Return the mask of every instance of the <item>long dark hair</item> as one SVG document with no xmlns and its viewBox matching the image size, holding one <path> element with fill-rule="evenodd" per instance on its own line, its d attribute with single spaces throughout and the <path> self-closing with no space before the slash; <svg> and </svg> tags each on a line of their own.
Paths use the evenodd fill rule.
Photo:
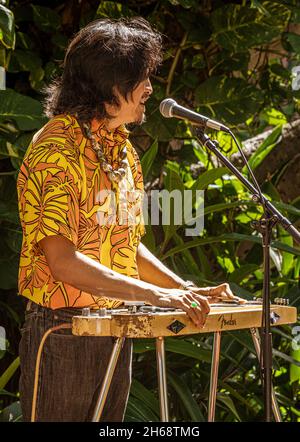
<svg viewBox="0 0 300 442">
<path fill-rule="evenodd" d="M 152 29 L 149 23 L 141 17 L 127 19 L 123 18 L 118 20 L 106 19 L 95 20 L 80 30 L 70 42 L 66 52 L 63 64 L 63 72 L 60 78 L 55 79 L 44 91 L 46 98 L 44 104 L 45 113 L 49 118 L 62 113 L 68 113 L 77 115 L 81 121 L 89 121 L 93 118 L 110 118 L 105 109 L 104 103 L 119 105 L 118 100 L 114 92 L 115 87 L 122 96 L 127 100 L 129 95 L 139 83 L 149 77 L 156 69 L 162 60 L 162 47 L 161 35 Z"/>
</svg>

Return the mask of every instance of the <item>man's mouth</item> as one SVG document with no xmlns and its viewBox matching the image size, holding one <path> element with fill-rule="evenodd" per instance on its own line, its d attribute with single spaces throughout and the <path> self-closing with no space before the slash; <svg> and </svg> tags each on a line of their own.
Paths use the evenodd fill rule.
<svg viewBox="0 0 300 442">
<path fill-rule="evenodd" d="M 140 103 L 140 105 L 146 106 L 145 105 L 146 101 L 151 97 L 148 96 L 144 96 L 146 97 L 142 97 L 142 99 Z"/>
</svg>

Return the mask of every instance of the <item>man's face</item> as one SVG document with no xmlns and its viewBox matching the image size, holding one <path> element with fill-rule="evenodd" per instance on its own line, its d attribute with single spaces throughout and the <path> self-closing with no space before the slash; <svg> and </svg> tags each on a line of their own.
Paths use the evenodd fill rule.
<svg viewBox="0 0 300 442">
<path fill-rule="evenodd" d="M 128 102 L 121 95 L 117 93 L 118 98 L 120 103 L 120 107 L 116 108 L 111 108 L 110 106 L 106 106 L 107 110 L 110 114 L 114 116 L 113 120 L 109 120 L 110 129 L 117 127 L 121 124 L 132 123 L 138 124 L 142 124 L 145 120 L 145 103 L 152 93 L 153 91 L 151 83 L 149 77 L 138 85 L 128 97 Z"/>
</svg>

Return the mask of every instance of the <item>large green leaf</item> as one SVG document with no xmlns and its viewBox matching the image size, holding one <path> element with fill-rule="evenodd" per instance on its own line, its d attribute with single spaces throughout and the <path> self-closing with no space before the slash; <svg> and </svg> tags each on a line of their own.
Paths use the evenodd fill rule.
<svg viewBox="0 0 300 442">
<path fill-rule="evenodd" d="M 284 353 L 283 352 L 276 349 L 273 349 L 273 354 L 278 357 L 298 367 L 300 367 L 300 361 L 291 356 L 288 355 Z M 297 353 L 296 357 L 298 358 L 299 356 Z"/>
<path fill-rule="evenodd" d="M 187 267 L 190 271 L 191 274 L 198 274 L 199 272 L 199 267 L 196 262 L 193 256 L 192 255 L 190 250 L 184 250 L 182 256 L 183 261 L 185 262 Z M 174 242 L 178 245 L 180 245 L 184 244 L 183 238 L 179 235 L 176 232 L 173 237 Z"/>
<path fill-rule="evenodd" d="M 200 112 L 208 115 L 214 118 L 228 123 L 234 125 L 245 122 L 251 116 L 255 113 L 262 102 L 262 95 L 260 91 L 252 85 L 240 78 L 229 78 L 226 76 L 216 76 L 208 79 L 199 85 L 195 91 L 195 100 Z"/>
<path fill-rule="evenodd" d="M 165 347 L 166 351 L 168 351 L 179 354 L 196 359 L 201 361 L 211 363 L 211 351 L 203 349 L 200 345 L 183 339 L 169 337 L 165 339 Z M 134 351 L 138 353 L 142 353 L 154 350 L 156 347 L 154 340 L 134 340 Z"/>
<path fill-rule="evenodd" d="M 150 221 L 147 226 L 146 224 L 145 226 L 146 232 L 144 236 L 142 238 L 142 242 L 149 250 L 154 251 L 156 246 L 155 235 L 152 227 Z M 149 218 L 150 220 L 150 217 Z"/>
<path fill-rule="evenodd" d="M 292 47 L 295 53 L 300 54 L 300 36 L 299 34 L 291 33 L 287 33 L 285 36 L 285 37 Z"/>
<path fill-rule="evenodd" d="M 248 408 L 252 411 L 255 411 L 255 406 L 250 402 L 248 397 L 247 396 L 244 391 L 242 391 L 244 395 L 240 394 L 236 389 L 242 385 L 238 383 L 229 378 L 227 383 L 221 380 L 223 379 L 219 379 L 218 383 L 220 387 L 224 388 L 227 391 L 231 394 L 231 396 L 237 399 L 239 404 L 239 408 L 241 408 L 241 404 Z M 233 384 L 233 386 L 230 385 Z"/>
<path fill-rule="evenodd" d="M 184 185 L 179 173 L 177 165 L 171 162 L 167 162 L 166 167 L 166 174 L 164 178 L 164 185 L 165 189 L 160 194 L 166 196 L 162 198 L 162 219 L 165 236 L 161 249 L 163 249 L 179 227 L 183 222 Z"/>
<path fill-rule="evenodd" d="M 15 41 L 15 33 L 14 16 L 11 10 L 0 4 L 0 42 L 5 48 L 10 49 L 14 49 Z"/>
<path fill-rule="evenodd" d="M 265 13 L 256 9 L 252 9 L 247 6 L 242 6 L 230 4 L 221 6 L 211 13 L 211 20 L 213 29 L 213 33 L 212 37 L 220 46 L 233 52 L 237 52 L 245 50 L 251 47 L 270 42 L 273 38 L 277 37 L 278 33 L 283 31 L 287 23 L 290 16 L 290 12 L 288 8 L 280 4 L 269 1 L 263 3 Z"/>
<path fill-rule="evenodd" d="M 158 416 L 159 416 L 159 403 L 157 399 L 152 392 L 145 387 L 145 386 L 135 379 L 134 378 L 131 385 L 130 394 L 143 402 L 150 409 Z"/>
<path fill-rule="evenodd" d="M 136 398 L 132 396 L 130 396 L 127 406 L 126 413 L 126 420 L 140 422 L 154 422 L 159 420 L 156 414 L 141 401 L 141 400 Z"/>
<path fill-rule="evenodd" d="M 228 173 L 228 169 L 225 167 L 220 167 L 218 168 L 210 169 L 199 176 L 192 186 L 191 189 L 192 191 L 199 190 L 204 190 L 206 189 L 208 185 L 213 183 L 227 173 Z"/>
<path fill-rule="evenodd" d="M 15 121 L 20 130 L 31 130 L 40 128 L 47 122 L 46 118 L 42 116 L 43 111 L 40 102 L 28 96 L 22 95 L 10 89 L 0 91 L 0 121 Z"/>
<path fill-rule="evenodd" d="M 274 148 L 281 140 L 282 129 L 282 125 L 279 125 L 273 130 L 263 142 L 256 150 L 249 160 L 248 162 L 251 168 L 254 169 L 258 167 L 267 156 L 271 153 Z M 243 171 L 244 173 L 246 170 L 246 166 L 244 166 Z"/>
<path fill-rule="evenodd" d="M 19 401 L 15 402 L 14 402 L 8 406 L 3 409 L 0 415 L 0 421 L 3 422 L 20 422 L 22 419 L 22 413 L 21 406 Z"/>
<path fill-rule="evenodd" d="M 56 32 L 60 25 L 60 16 L 54 9 L 43 6 L 31 4 L 31 6 L 33 13 L 33 19 L 37 27 L 43 31 L 48 32 Z"/>
<path fill-rule="evenodd" d="M 262 112 L 260 113 L 259 118 L 265 121 L 268 125 L 269 126 L 275 126 L 282 125 L 287 123 L 287 117 L 281 112 L 274 108 L 264 108 Z M 272 66 L 270 68 L 272 72 L 276 73 L 277 75 L 282 74 L 281 76 L 283 76 L 285 71 L 289 77 L 291 75 L 290 74 L 286 69 L 282 68 L 284 72 L 280 72 L 278 68 L 274 69 L 276 67 Z"/>
<path fill-rule="evenodd" d="M 42 60 L 37 54 L 33 52 L 28 50 L 23 50 L 17 49 L 13 52 L 8 69 L 8 72 L 12 72 L 27 71 L 34 73 L 41 68 L 42 64 Z"/>
<path fill-rule="evenodd" d="M 22 159 L 23 156 L 19 154 L 17 148 L 7 141 L 3 139 L 0 138 L 0 158 L 17 158 Z"/>
<path fill-rule="evenodd" d="M 181 246 L 175 247 L 167 252 L 161 259 L 163 260 L 170 256 L 183 251 L 183 250 L 203 245 L 216 243 L 224 241 L 248 241 L 256 243 L 261 244 L 261 238 L 255 235 L 247 235 L 236 233 L 231 233 L 227 234 L 224 234 L 217 237 L 212 237 L 196 239 L 188 242 Z M 300 250 L 282 243 L 278 241 L 272 241 L 272 247 L 281 250 L 300 256 Z"/>
<path fill-rule="evenodd" d="M 27 150 L 34 134 L 34 132 L 23 132 L 14 142 L 14 146 L 21 151 L 22 151 L 23 157 Z"/>
<path fill-rule="evenodd" d="M 165 345 L 166 351 L 169 351 L 191 357 L 201 361 L 211 363 L 211 352 L 200 347 L 201 346 L 194 342 L 193 343 L 182 339 L 176 339 L 170 337 L 166 339 L 166 343 Z"/>
<path fill-rule="evenodd" d="M 291 383 L 296 382 L 300 382 L 300 365 L 290 364 L 290 381 Z M 293 359 L 298 361 L 299 363 L 300 361 L 300 349 L 294 350 L 293 349 L 291 355 Z"/>
<path fill-rule="evenodd" d="M 227 171 L 226 167 L 215 168 L 207 171 L 200 175 L 190 188 L 184 194 L 184 185 L 176 167 L 169 161 L 166 166 L 167 173 L 164 182 L 166 190 L 170 192 L 174 190 L 180 190 L 182 198 L 181 211 L 182 215 L 184 215 L 184 219 L 181 220 L 184 225 L 189 225 L 193 222 L 196 222 L 198 218 L 193 216 L 191 213 L 192 209 L 195 205 L 195 202 L 199 207 L 200 201 L 198 191 L 206 189 L 208 185 L 214 183 L 219 178 L 223 176 Z M 164 242 L 161 248 L 161 252 L 168 242 L 173 236 L 182 224 L 174 225 L 175 211 L 175 206 L 171 198 L 170 211 L 170 218 L 171 222 L 170 225 L 165 225 L 164 228 L 165 235 Z M 203 215 L 202 210 L 199 210 L 198 217 L 202 217 Z M 184 213 L 185 207 L 189 207 L 189 213 Z M 197 196 L 198 196 L 198 200 L 196 201 Z M 177 214 L 179 213 L 177 209 Z"/>
<path fill-rule="evenodd" d="M 143 172 L 143 176 L 145 180 L 146 179 L 154 161 L 158 151 L 158 145 L 157 138 L 143 156 L 141 160 L 141 164 Z"/>
<path fill-rule="evenodd" d="M 230 274 L 228 278 L 231 282 L 239 283 L 243 281 L 244 278 L 249 277 L 252 273 L 253 272 L 259 268 L 260 268 L 260 263 L 259 265 L 255 264 L 246 264 L 242 266 L 235 269 L 235 271 Z"/>
<path fill-rule="evenodd" d="M 250 200 L 240 200 L 236 201 L 224 202 L 216 204 L 212 204 L 208 206 L 205 206 L 204 210 L 204 214 L 207 215 L 213 213 L 219 212 L 221 211 L 222 212 L 226 210 L 234 208 L 239 207 L 243 208 L 243 206 L 256 206 L 257 204 Z"/>
<path fill-rule="evenodd" d="M 235 416 L 238 421 L 241 421 L 241 419 L 238 413 L 233 401 L 230 396 L 224 393 L 217 393 L 217 400 L 224 404 L 226 408 L 228 408 L 231 413 Z"/>
<path fill-rule="evenodd" d="M 5 387 L 10 380 L 11 379 L 18 368 L 20 364 L 20 360 L 18 356 L 4 372 L 1 376 L 0 379 L 0 390 L 5 388 Z"/>
<path fill-rule="evenodd" d="M 184 406 L 190 417 L 190 422 L 204 422 L 205 418 L 202 413 L 188 386 L 182 379 L 182 378 L 173 372 L 171 373 L 168 369 L 168 380 L 180 398 Z"/>
<path fill-rule="evenodd" d="M 290 213 L 296 215 L 298 218 L 300 215 L 300 210 L 296 207 L 291 204 L 287 204 L 282 202 L 276 201 L 272 201 L 272 204 L 277 208 L 281 210 L 285 210 Z"/>
<path fill-rule="evenodd" d="M 9 392 L 8 391 L 4 389 L 0 389 L 0 396 L 10 396 L 15 398 L 16 396 L 17 398 L 17 395 Z M 1 422 L 1 417 L 0 420 Z"/>
<path fill-rule="evenodd" d="M 282 252 L 282 256 L 281 271 L 282 275 L 288 275 L 293 268 L 294 266 L 294 258 L 292 254 L 286 252 Z M 281 226 L 278 226 L 279 237 L 278 235 L 278 237 L 281 242 L 288 245 L 289 246 L 293 246 L 293 240 L 292 236 L 287 233 Z"/>
<path fill-rule="evenodd" d="M 255 355 L 256 355 L 255 349 L 254 347 L 252 338 L 249 331 L 241 330 L 237 330 L 239 331 L 227 331 L 226 334 L 230 339 L 233 343 L 235 341 L 240 344 L 242 348 L 246 348 L 249 352 Z"/>
</svg>

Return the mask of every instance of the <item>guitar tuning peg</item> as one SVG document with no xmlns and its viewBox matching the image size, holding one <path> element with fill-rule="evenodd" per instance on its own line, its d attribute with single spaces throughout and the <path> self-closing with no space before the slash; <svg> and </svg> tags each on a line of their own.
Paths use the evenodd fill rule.
<svg viewBox="0 0 300 442">
<path fill-rule="evenodd" d="M 274 299 L 274 303 L 280 305 L 284 305 L 288 306 L 289 304 L 289 299 L 285 298 L 281 298 L 279 297 Z"/>
</svg>

